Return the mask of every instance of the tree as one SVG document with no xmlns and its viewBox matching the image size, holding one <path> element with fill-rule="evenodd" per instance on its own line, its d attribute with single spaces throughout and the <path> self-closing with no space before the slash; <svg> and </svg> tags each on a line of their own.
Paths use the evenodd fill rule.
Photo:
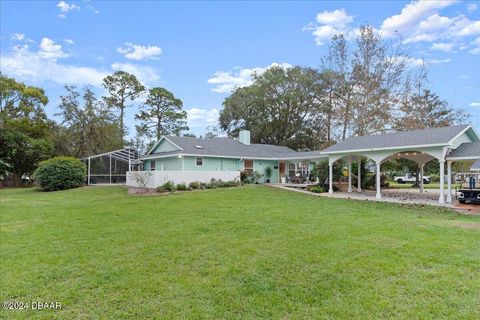
<svg viewBox="0 0 480 320">
<path fill-rule="evenodd" d="M 351 52 L 349 50 L 345 37 L 341 34 L 334 36 L 330 43 L 328 53 L 322 60 L 321 71 L 326 81 L 328 97 L 327 120 L 327 125 L 328 131 L 327 140 L 330 141 L 332 129 L 337 122 L 341 127 L 339 134 L 341 141 L 345 140 L 349 132 L 352 116 L 353 101 L 352 100 L 353 89 L 355 84 L 352 78 L 351 68 L 352 64 Z"/>
<path fill-rule="evenodd" d="M 129 100 L 132 101 L 139 97 L 146 89 L 134 75 L 123 71 L 117 71 L 112 75 L 110 75 L 103 79 L 103 86 L 109 91 L 109 96 L 103 98 L 109 107 L 120 109 L 119 126 L 122 138 L 124 140 L 126 133 L 124 125 L 124 115 L 125 109 Z"/>
<path fill-rule="evenodd" d="M 319 112 L 322 107 L 320 103 L 320 98 L 323 94 L 323 82 L 318 72 L 314 69 L 298 67 L 289 68 L 271 67 L 261 75 L 253 74 L 253 84 L 247 87 L 237 88 L 223 103 L 224 108 L 220 113 L 220 127 L 230 136 L 238 135 L 239 131 L 244 129 L 252 131 L 252 142 L 257 143 L 284 145 L 297 149 L 307 148 L 314 149 L 326 140 L 323 134 L 319 133 L 318 120 Z"/>
<path fill-rule="evenodd" d="M 159 140 L 162 135 L 172 134 L 177 135 L 186 130 L 190 130 L 186 123 L 187 114 L 183 109 L 183 104 L 181 100 L 175 97 L 173 93 L 161 87 L 157 87 L 149 90 L 147 98 L 139 113 L 134 117 L 142 122 L 138 130 L 145 133 L 148 136 L 152 136 Z"/>
<path fill-rule="evenodd" d="M 462 110 L 455 110 L 449 106 L 448 102 L 442 99 L 428 88 L 429 81 L 425 63 L 419 69 L 411 72 L 406 79 L 404 85 L 404 89 L 399 107 L 399 114 L 394 124 L 396 130 L 408 130 L 441 127 L 465 123 L 470 116 Z"/>
<path fill-rule="evenodd" d="M 53 122 L 48 120 L 44 111 L 44 107 L 48 103 L 48 99 L 43 89 L 26 85 L 0 73 L 0 122 L 4 128 L 8 128 L 16 130 L 23 133 L 32 138 L 49 139 Z"/>
<path fill-rule="evenodd" d="M 123 147 L 123 143 L 120 137 L 120 131 L 117 125 L 117 118 L 111 114 L 110 110 L 103 102 L 98 100 L 92 90 L 88 87 L 85 88 L 82 96 L 75 86 L 65 86 L 66 94 L 61 96 L 60 111 L 56 115 L 61 117 L 61 123 L 63 127 L 56 131 L 56 138 L 58 154 L 75 156 L 80 158 L 88 155 L 101 153 Z"/>
<path fill-rule="evenodd" d="M 47 159 L 52 155 L 52 147 L 51 143 L 43 139 L 33 139 L 24 134 L 12 129 L 0 129 L 0 161 L 4 163 L 8 168 L 8 172 L 13 173 L 13 182 L 15 186 L 20 177 L 24 175 L 31 176 L 40 161 Z"/>
<path fill-rule="evenodd" d="M 32 119 L 37 118 L 46 118 L 43 108 L 48 103 L 48 99 L 45 94 L 44 90 L 40 88 L 28 86 L 4 75 L 0 73 L 0 117 L 4 120 L 12 120 L 26 118 Z"/>
</svg>

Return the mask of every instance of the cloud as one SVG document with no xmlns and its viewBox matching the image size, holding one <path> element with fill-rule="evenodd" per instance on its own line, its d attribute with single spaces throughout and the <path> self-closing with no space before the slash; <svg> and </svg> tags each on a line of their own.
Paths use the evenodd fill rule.
<svg viewBox="0 0 480 320">
<path fill-rule="evenodd" d="M 11 36 L 12 40 L 17 41 L 22 41 L 26 40 L 25 34 L 21 33 L 13 33 Z"/>
<path fill-rule="evenodd" d="M 441 42 L 457 42 L 469 37 L 475 36 L 480 34 L 480 20 L 471 20 L 463 14 L 458 14 L 452 17 L 442 16 L 438 11 L 457 2 L 455 1 L 415 1 L 406 5 L 402 10 L 400 14 L 389 17 L 383 21 L 380 31 L 384 36 L 391 36 L 396 31 L 406 37 L 405 43 L 432 42 L 442 40 Z M 447 51 L 451 51 L 455 48 L 453 44 L 449 49 L 444 45 L 437 50 Z M 436 51 L 435 45 L 431 48 Z"/>
<path fill-rule="evenodd" d="M 135 74 L 142 83 L 149 85 L 159 81 L 160 77 L 153 68 L 134 64 L 114 63 L 108 68 L 96 68 L 69 64 L 63 61 L 70 56 L 62 50 L 62 46 L 56 43 L 51 39 L 44 37 L 36 50 L 31 49 L 28 44 L 17 45 L 13 47 L 11 53 L 0 56 L 1 62 L 1 72 L 18 79 L 32 83 L 37 83 L 52 82 L 60 84 L 88 85 L 101 86 L 103 78 L 115 71 L 120 70 Z"/>
<path fill-rule="evenodd" d="M 478 7 L 476 3 L 470 3 L 469 5 L 468 3 L 467 10 L 470 12 L 476 11 Z"/>
<path fill-rule="evenodd" d="M 474 47 L 468 51 L 471 53 L 474 54 L 480 54 L 480 37 L 477 37 L 476 39 L 471 42 L 471 45 Z"/>
<path fill-rule="evenodd" d="M 1 70 L 4 73 L 24 81 L 39 83 L 47 82 L 51 81 L 60 84 L 71 84 L 84 85 L 91 84 L 100 87 L 102 79 L 109 73 L 89 67 L 78 66 L 63 64 L 58 62 L 58 55 L 52 54 L 41 50 L 35 51 L 30 50 L 28 45 L 14 47 L 12 54 L 0 57 L 2 61 Z"/>
<path fill-rule="evenodd" d="M 186 109 L 187 115 L 187 123 L 190 128 L 206 127 L 209 125 L 213 125 L 217 123 L 219 118 L 219 110 L 215 108 L 209 110 L 205 109 L 196 108 Z"/>
<path fill-rule="evenodd" d="M 473 102 L 469 104 L 469 106 L 474 107 L 480 107 L 480 102 Z"/>
<path fill-rule="evenodd" d="M 351 31 L 349 25 L 353 23 L 354 17 L 347 14 L 344 8 L 331 11 L 324 11 L 317 14 L 315 23 L 311 23 L 304 27 L 304 30 L 311 30 L 313 35 L 315 36 L 315 40 L 316 44 L 320 46 L 331 39 L 334 35 L 339 34 L 349 34 Z"/>
<path fill-rule="evenodd" d="M 398 57 L 394 57 L 386 58 L 390 61 L 395 61 L 402 62 L 409 66 L 414 67 L 425 65 L 440 64 L 449 63 L 453 60 L 451 58 L 439 59 L 427 59 L 410 57 L 402 56 L 396 56 Z"/>
<path fill-rule="evenodd" d="M 156 83 L 160 80 L 160 77 L 154 68 L 135 64 L 125 63 L 113 63 L 110 68 L 114 71 L 123 71 L 134 74 L 144 85 L 152 85 Z"/>
<path fill-rule="evenodd" d="M 219 71 L 215 72 L 212 78 L 208 79 L 208 83 L 216 86 L 212 89 L 213 92 L 224 93 L 228 93 L 232 92 L 235 88 L 247 86 L 253 83 L 252 76 L 254 73 L 261 74 L 269 68 L 273 67 L 277 67 L 288 68 L 293 66 L 287 63 L 286 63 L 273 63 L 267 67 L 245 68 L 237 68 L 232 71 Z"/>
<path fill-rule="evenodd" d="M 69 45 L 73 45 L 74 43 L 75 42 L 71 39 L 64 39 L 64 42 Z"/>
<path fill-rule="evenodd" d="M 67 13 L 72 10 L 79 10 L 80 8 L 79 6 L 72 3 L 73 4 L 70 4 L 64 1 L 60 1 L 56 6 L 57 7 L 60 9 L 60 12 L 58 16 L 59 17 L 63 19 L 64 19 L 67 17 Z"/>
<path fill-rule="evenodd" d="M 69 55 L 62 51 L 62 46 L 58 44 L 57 44 L 52 40 L 48 38 L 44 37 L 41 41 L 39 47 L 40 50 L 36 53 L 39 55 L 44 58 L 49 59 L 65 58 Z"/>
<path fill-rule="evenodd" d="M 454 44 L 455 43 L 433 43 L 431 47 L 431 50 L 434 50 L 446 52 L 451 52 L 453 48 Z"/>
<path fill-rule="evenodd" d="M 117 48 L 117 52 L 124 55 L 125 58 L 138 61 L 151 59 L 154 60 L 158 59 L 162 52 L 161 48 L 157 46 L 150 46 L 152 45 L 144 46 L 135 44 L 127 42 L 123 48 L 121 47 Z"/>
<path fill-rule="evenodd" d="M 398 31 L 402 34 L 411 32 L 421 21 L 431 15 L 436 10 L 451 6 L 456 1 L 413 1 L 408 4 L 401 10 L 400 14 L 389 17 L 383 21 L 380 29 L 383 35 L 390 36 Z"/>
</svg>

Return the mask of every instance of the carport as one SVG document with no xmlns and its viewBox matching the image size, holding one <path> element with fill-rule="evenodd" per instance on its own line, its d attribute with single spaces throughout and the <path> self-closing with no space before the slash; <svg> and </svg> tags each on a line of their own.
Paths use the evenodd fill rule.
<svg viewBox="0 0 480 320">
<path fill-rule="evenodd" d="M 376 187 L 375 199 L 382 199 L 380 180 L 382 163 L 395 158 L 402 158 L 414 161 L 420 166 L 420 192 L 423 193 L 423 169 L 425 164 L 430 161 L 439 161 L 440 183 L 438 200 L 439 204 L 452 203 L 452 171 L 451 166 L 453 161 L 480 159 L 480 138 L 471 125 L 459 125 L 455 126 L 389 133 L 354 137 L 338 143 L 322 151 L 321 154 L 327 156 L 329 161 L 329 193 L 333 195 L 333 164 L 339 160 L 346 160 L 348 164 L 348 193 L 353 192 L 352 187 L 351 170 L 353 161 L 360 164 L 362 158 L 369 158 L 375 163 Z M 447 188 L 446 201 L 444 188 L 445 178 L 445 162 L 447 167 Z M 357 192 L 362 193 L 360 177 L 360 165 L 359 166 Z"/>
</svg>

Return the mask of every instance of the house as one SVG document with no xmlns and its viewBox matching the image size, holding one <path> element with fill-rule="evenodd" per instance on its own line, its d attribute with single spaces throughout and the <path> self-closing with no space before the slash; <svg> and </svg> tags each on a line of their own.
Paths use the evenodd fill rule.
<svg viewBox="0 0 480 320">
<path fill-rule="evenodd" d="M 251 174 L 256 171 L 263 176 L 259 182 L 268 182 L 265 173 L 267 168 L 271 168 L 272 174 L 269 180 L 273 183 L 283 182 L 288 176 L 293 177 L 298 173 L 304 176 L 308 175 L 311 169 L 311 162 L 326 158 L 317 151 L 313 152 L 297 152 L 287 147 L 265 144 L 250 144 L 250 132 L 245 130 L 240 132 L 238 140 L 226 137 L 219 137 L 208 139 L 172 136 L 163 136 L 146 155 L 141 158 L 143 165 L 143 170 L 149 172 L 153 175 L 149 187 L 157 187 L 168 181 L 172 181 L 175 183 L 208 182 L 212 179 L 232 180 L 239 179 L 241 170 Z M 127 175 L 127 185 L 135 185 L 133 179 Z"/>
<path fill-rule="evenodd" d="M 416 162 L 420 169 L 420 192 L 423 192 L 423 168 L 426 163 L 435 160 L 439 163 L 440 182 L 439 187 L 439 203 L 452 203 L 452 162 L 468 160 L 478 161 L 472 166 L 471 171 L 480 171 L 480 137 L 471 125 L 456 125 L 454 126 L 352 137 L 321 151 L 300 152 L 281 146 L 262 144 L 250 144 L 250 131 L 241 131 L 238 140 L 224 137 L 209 139 L 167 136 L 161 138 L 142 160 L 144 172 L 153 173 L 153 178 L 147 186 L 156 187 L 170 180 L 175 183 L 208 182 L 212 178 L 226 180 L 239 179 L 241 171 L 252 172 L 256 171 L 264 175 L 267 167 L 272 168 L 271 183 L 283 183 L 287 177 L 308 176 L 314 162 L 328 159 L 329 167 L 329 193 L 333 193 L 333 166 L 336 161 L 341 161 L 347 164 L 348 185 L 347 193 L 353 192 L 352 179 L 352 162 L 360 163 L 362 159 L 368 159 L 374 169 L 375 175 L 376 199 L 382 199 L 380 181 L 382 164 L 392 159 L 402 158 Z M 358 171 L 356 192 L 362 192 L 360 175 Z M 135 185 L 130 171 L 127 175 L 127 185 Z M 266 182 L 267 177 L 263 176 L 259 182 Z M 447 185 L 446 196 L 444 185 L 445 181 Z M 356 165 L 359 171 L 361 166 Z"/>
</svg>

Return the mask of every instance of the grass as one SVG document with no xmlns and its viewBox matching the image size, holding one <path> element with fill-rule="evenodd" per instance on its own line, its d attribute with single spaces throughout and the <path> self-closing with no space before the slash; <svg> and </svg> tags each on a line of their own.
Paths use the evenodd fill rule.
<svg viewBox="0 0 480 320">
<path fill-rule="evenodd" d="M 271 319 L 370 319 L 374 318 L 427 319 L 456 318 L 477 320 L 480 313 L 480 217 L 458 215 L 438 207 L 410 207 L 391 204 L 322 198 L 260 186 L 210 190 L 151 197 L 128 196 L 123 187 L 90 187 L 51 193 L 38 192 L 34 189 L 0 190 L 1 220 L 1 267 L 0 286 L 2 301 L 61 301 L 62 310 L 0 310 L 2 319 L 179 319 Z"/>
<path fill-rule="evenodd" d="M 411 183 L 400 184 L 396 182 L 389 181 L 389 188 L 404 189 L 414 189 L 413 184 Z M 432 182 L 428 184 L 424 184 L 424 189 L 435 189 L 439 190 L 440 186 L 440 183 L 438 183 Z M 455 187 L 461 188 L 461 184 L 456 184 L 452 183 L 452 188 L 454 191 Z M 447 190 L 447 185 L 445 182 L 444 187 L 444 189 Z M 418 189 L 418 187 L 414 187 L 417 189 Z"/>
</svg>

